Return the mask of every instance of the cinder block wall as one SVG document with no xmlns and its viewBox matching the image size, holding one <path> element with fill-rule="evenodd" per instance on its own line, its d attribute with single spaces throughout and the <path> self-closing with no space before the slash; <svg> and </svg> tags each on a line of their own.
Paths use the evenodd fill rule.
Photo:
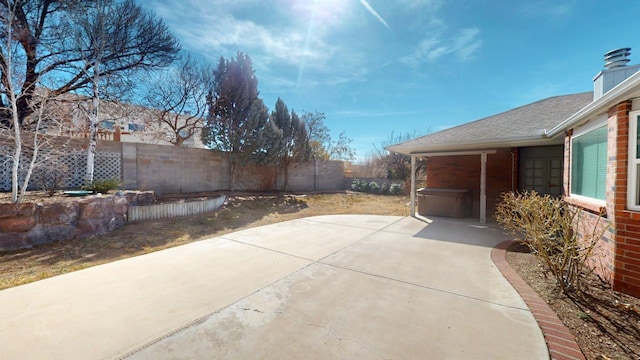
<svg viewBox="0 0 640 360">
<path fill-rule="evenodd" d="M 132 143 L 122 143 L 123 153 L 123 179 L 127 188 L 150 189 L 160 193 L 175 192 L 197 192 L 222 190 L 228 188 L 228 171 L 227 162 L 223 160 L 221 156 L 205 149 L 185 148 L 181 147 Z"/>
<path fill-rule="evenodd" d="M 224 156 L 205 149 L 189 148 L 161 145 L 99 141 L 97 151 L 116 152 L 122 154 L 122 179 L 127 189 L 149 189 L 161 193 L 200 192 L 226 190 L 230 189 L 229 166 Z M 341 190 L 345 189 L 344 163 L 340 161 L 312 161 L 305 163 L 292 165 L 289 170 L 289 191 L 310 191 Z M 236 190 L 267 190 L 260 188 L 261 179 L 254 179 L 238 178 L 236 182 Z M 236 177 L 257 176 L 265 176 L 259 171 L 251 171 L 245 168 Z M 279 168 L 277 176 L 277 190 L 282 190 L 284 186 L 284 171 Z"/>
<path fill-rule="evenodd" d="M 218 154 L 206 149 L 202 149 L 138 143 L 128 143 L 109 141 L 97 141 L 97 151 L 120 154 L 121 158 L 120 180 L 123 181 L 125 189 L 146 190 L 153 190 L 159 193 L 179 193 L 217 191 L 230 189 L 229 165 L 223 154 Z M 292 165 L 289 171 L 289 191 L 314 191 L 343 190 L 351 184 L 345 184 L 344 163 L 340 161 L 318 161 Z M 266 167 L 247 165 L 255 169 L 244 168 L 237 174 L 236 189 L 249 191 L 282 190 L 284 185 L 284 169 L 263 171 Z M 85 150 L 87 142 L 85 139 L 76 139 L 60 138 L 60 144 L 70 150 Z"/>
<path fill-rule="evenodd" d="M 463 156 L 442 156 L 432 157 L 427 160 L 427 172 L 426 187 L 431 188 L 468 189 L 473 203 L 470 216 L 475 217 L 479 216 L 480 181 L 481 177 L 481 162 L 480 155 L 467 155 Z M 517 167 L 512 171 L 513 158 L 517 158 L 517 153 L 513 157 L 509 149 L 500 149 L 494 154 L 488 154 L 487 159 L 486 183 L 487 209 L 489 215 L 493 213 L 496 205 L 500 202 L 502 193 L 512 191 L 512 184 L 516 185 L 514 181 L 517 177 Z"/>
<path fill-rule="evenodd" d="M 312 160 L 306 163 L 294 164 L 289 168 L 288 181 L 288 190 L 295 191 L 318 191 L 345 190 L 344 162 L 340 161 L 328 161 Z M 280 191 L 284 189 L 284 169 L 279 169 L 277 176 L 277 187 Z"/>
</svg>

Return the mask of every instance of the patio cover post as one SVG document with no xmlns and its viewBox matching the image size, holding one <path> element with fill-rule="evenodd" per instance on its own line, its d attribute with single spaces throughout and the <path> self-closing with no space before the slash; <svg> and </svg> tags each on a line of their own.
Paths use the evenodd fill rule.
<svg viewBox="0 0 640 360">
<path fill-rule="evenodd" d="M 480 195 L 480 223 L 486 223 L 486 174 L 487 156 L 487 152 L 481 152 L 481 172 Z"/>
<path fill-rule="evenodd" d="M 411 155 L 411 182 L 410 203 L 410 216 L 415 217 L 415 209 L 416 189 L 416 179 L 415 175 L 416 161 L 416 157 L 415 155 Z"/>
</svg>

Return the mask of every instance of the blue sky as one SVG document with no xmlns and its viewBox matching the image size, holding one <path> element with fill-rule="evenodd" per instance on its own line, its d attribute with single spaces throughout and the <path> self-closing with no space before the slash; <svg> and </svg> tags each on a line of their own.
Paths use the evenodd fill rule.
<svg viewBox="0 0 640 360">
<path fill-rule="evenodd" d="M 271 110 L 279 96 L 298 113 L 317 110 L 326 114 L 326 122 L 335 139 L 342 130 L 352 139 L 358 158 L 362 159 L 393 133 L 436 131 L 494 114 L 547 97 L 591 90 L 593 77 L 603 68 L 603 53 L 615 48 L 632 47 L 631 64 L 640 63 L 640 31 L 634 26 L 640 11 L 640 1 L 626 0 L 270 0 L 144 0 L 141 5 L 162 17 L 186 49 L 216 64 L 219 57 L 231 58 L 240 50 L 252 58 L 259 83 L 260 95 Z"/>
</svg>

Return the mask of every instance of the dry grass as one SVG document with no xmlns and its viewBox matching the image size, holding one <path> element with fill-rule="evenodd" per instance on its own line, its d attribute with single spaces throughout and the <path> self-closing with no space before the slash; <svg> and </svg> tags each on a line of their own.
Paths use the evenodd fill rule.
<svg viewBox="0 0 640 360">
<path fill-rule="evenodd" d="M 195 216 L 128 224 L 120 229 L 107 234 L 45 245 L 35 248 L 0 255 L 0 290 L 93 266 L 189 243 L 243 229 L 305 217 L 329 214 L 369 214 L 406 216 L 408 211 L 406 205 L 408 196 L 381 196 L 348 192 L 337 194 L 320 194 L 296 196 L 244 195 L 230 196 L 224 207 L 214 212 Z"/>
</svg>

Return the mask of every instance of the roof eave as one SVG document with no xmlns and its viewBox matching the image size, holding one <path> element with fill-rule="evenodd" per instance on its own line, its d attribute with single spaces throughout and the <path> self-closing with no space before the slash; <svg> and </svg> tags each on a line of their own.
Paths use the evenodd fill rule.
<svg viewBox="0 0 640 360">
<path fill-rule="evenodd" d="M 613 106 L 626 99 L 629 92 L 640 90 L 640 70 L 625 80 L 596 100 L 592 102 L 565 120 L 551 129 L 545 132 L 548 137 L 555 137 L 564 131 L 585 119 L 598 115 L 606 111 Z"/>
<path fill-rule="evenodd" d="M 397 146 L 391 146 L 385 147 L 386 150 L 406 155 L 422 153 L 448 151 L 473 150 L 480 150 L 500 148 L 525 147 L 532 146 L 553 145 L 557 140 L 544 136 L 526 137 L 507 139 L 503 141 L 483 142 L 472 142 L 430 146 L 413 146 L 409 147 Z"/>
</svg>

